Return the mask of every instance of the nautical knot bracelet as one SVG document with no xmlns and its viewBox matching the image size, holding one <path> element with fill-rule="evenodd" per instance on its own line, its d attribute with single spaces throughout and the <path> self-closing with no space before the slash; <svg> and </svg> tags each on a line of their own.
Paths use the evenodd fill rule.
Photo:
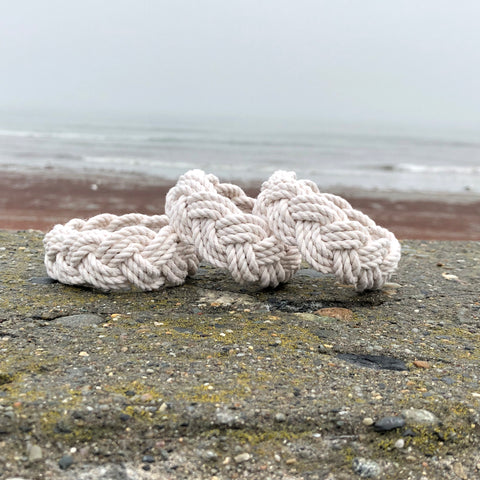
<svg viewBox="0 0 480 480">
<path fill-rule="evenodd" d="M 400 244 L 391 232 L 379 226 L 371 219 L 338 196 L 322 193 L 312 181 L 298 180 L 293 172 L 277 171 L 262 186 L 258 199 L 249 198 L 237 185 L 220 182 L 216 176 L 192 169 L 180 177 L 177 183 L 166 195 L 165 215 L 148 216 L 134 213 L 121 216 L 102 214 L 87 220 L 73 219 L 63 225 L 56 225 L 44 238 L 46 270 L 49 276 L 65 284 L 89 286 L 104 290 L 123 290 L 134 287 L 147 291 L 182 284 L 188 276 L 194 275 L 201 260 L 228 271 L 240 284 L 255 284 L 261 287 L 274 287 L 289 280 L 300 267 L 302 258 L 318 271 L 335 275 L 340 282 L 353 285 L 359 291 L 381 288 L 396 269 L 400 258 Z"/>
</svg>

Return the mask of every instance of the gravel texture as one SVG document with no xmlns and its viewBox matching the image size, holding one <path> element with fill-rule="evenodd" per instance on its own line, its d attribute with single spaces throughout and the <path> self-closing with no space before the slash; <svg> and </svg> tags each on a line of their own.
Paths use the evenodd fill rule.
<svg viewBox="0 0 480 480">
<path fill-rule="evenodd" d="M 403 256 L 398 273 L 382 292 L 356 293 L 353 289 L 305 267 L 291 282 L 277 289 L 263 290 L 236 285 L 227 274 L 206 265 L 183 286 L 150 293 L 137 292 L 107 293 L 49 282 L 43 267 L 42 233 L 0 231 L 0 479 L 93 479 L 322 479 L 337 480 L 361 478 L 404 479 L 480 478 L 480 327 L 480 242 L 403 242 Z"/>
</svg>

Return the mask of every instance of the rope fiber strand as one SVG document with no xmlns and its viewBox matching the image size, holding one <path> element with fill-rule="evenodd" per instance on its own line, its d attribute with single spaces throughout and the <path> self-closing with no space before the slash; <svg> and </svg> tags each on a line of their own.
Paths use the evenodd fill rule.
<svg viewBox="0 0 480 480">
<path fill-rule="evenodd" d="M 148 216 L 134 213 L 120 216 L 103 213 L 87 220 L 73 219 L 63 225 L 57 225 L 44 236 L 45 262 L 48 276 L 65 284 L 95 287 L 102 290 L 125 290 L 133 287 L 146 291 L 183 284 L 187 276 L 195 275 L 200 261 L 206 261 L 219 268 L 229 271 L 234 279 L 241 284 L 256 284 L 262 287 L 274 287 L 289 280 L 300 267 L 302 257 L 315 269 L 323 273 L 335 274 L 339 282 L 354 285 L 358 291 L 381 288 L 396 269 L 400 258 L 400 244 L 391 232 L 376 225 L 374 221 L 338 196 L 321 193 L 313 181 L 297 180 L 293 172 L 277 171 L 264 183 L 257 199 L 250 198 L 236 185 L 220 182 L 216 176 L 192 169 L 180 177 L 176 185 L 168 192 L 165 205 L 166 215 Z"/>
</svg>

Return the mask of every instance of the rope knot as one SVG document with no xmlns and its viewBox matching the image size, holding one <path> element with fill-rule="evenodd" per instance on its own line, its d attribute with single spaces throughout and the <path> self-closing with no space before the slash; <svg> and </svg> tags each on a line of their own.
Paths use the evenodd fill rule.
<svg viewBox="0 0 480 480">
<path fill-rule="evenodd" d="M 220 184 L 217 178 L 198 170 L 192 170 L 181 176 L 176 186 L 169 191 L 166 202 L 166 212 L 181 239 L 194 245 L 196 253 L 200 260 L 205 260 L 220 268 L 228 269 L 235 280 L 241 283 L 258 283 L 263 287 L 277 285 L 288 280 L 300 266 L 300 256 L 289 249 L 272 235 L 266 222 L 257 216 L 252 214 L 250 208 L 253 204 L 241 190 Z"/>
<path fill-rule="evenodd" d="M 317 186 L 308 180 L 297 180 L 294 173 L 280 171 L 273 174 L 268 181 L 263 183 L 262 188 L 255 205 L 254 213 L 264 218 L 277 237 L 290 246 L 298 249 L 307 262 L 314 268 L 324 273 L 334 273 L 340 281 L 355 285 L 358 291 L 382 287 L 395 269 L 400 258 L 400 245 L 392 233 L 378 226 L 367 216 L 351 207 L 347 201 L 334 195 L 320 193 Z"/>
</svg>

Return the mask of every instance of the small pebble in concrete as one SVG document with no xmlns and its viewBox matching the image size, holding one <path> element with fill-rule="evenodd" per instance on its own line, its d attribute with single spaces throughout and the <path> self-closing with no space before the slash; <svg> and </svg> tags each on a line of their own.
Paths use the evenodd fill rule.
<svg viewBox="0 0 480 480">
<path fill-rule="evenodd" d="M 235 463 L 242 463 L 247 461 L 250 460 L 251 457 L 249 453 L 245 452 L 235 456 L 234 459 Z"/>
<path fill-rule="evenodd" d="M 43 276 L 45 277 L 34 277 L 30 278 L 30 282 L 34 284 L 42 284 L 47 285 L 55 283 L 57 283 L 57 280 L 54 279 L 47 276 Z"/>
<path fill-rule="evenodd" d="M 381 474 L 381 469 L 378 463 L 372 460 L 359 457 L 353 459 L 352 465 L 353 471 L 362 478 L 376 478 Z"/>
<path fill-rule="evenodd" d="M 446 376 L 441 379 L 441 380 L 448 385 L 451 385 L 455 383 L 455 380 L 453 378 Z"/>
<path fill-rule="evenodd" d="M 430 364 L 426 361 L 418 360 L 416 360 L 412 363 L 418 368 L 424 369 L 428 369 L 430 368 Z"/>
<path fill-rule="evenodd" d="M 405 445 L 405 443 L 404 439 L 399 439 L 394 443 L 395 448 L 399 449 L 403 449 Z"/>
<path fill-rule="evenodd" d="M 161 460 L 166 461 L 169 459 L 169 455 L 166 449 L 161 448 L 160 450 L 159 448 L 159 454 L 161 458 Z"/>
<path fill-rule="evenodd" d="M 72 465 L 74 461 L 72 456 L 68 455 L 64 455 L 58 462 L 59 467 L 63 470 L 67 469 Z"/>
<path fill-rule="evenodd" d="M 375 431 L 380 432 L 384 432 L 403 427 L 406 423 L 404 416 L 388 416 L 380 419 L 375 422 L 373 426 L 374 426 Z"/>
<path fill-rule="evenodd" d="M 71 328 L 94 327 L 104 322 L 104 320 L 101 316 L 93 314 L 76 314 L 78 315 L 73 315 L 56 318 L 55 322 L 63 326 Z"/>
<path fill-rule="evenodd" d="M 151 455 L 144 455 L 142 459 L 142 462 L 147 463 L 153 463 L 155 462 L 155 458 Z"/>
<path fill-rule="evenodd" d="M 328 317 L 335 318 L 339 320 L 344 320 L 349 321 L 353 320 L 353 313 L 350 309 L 344 308 L 334 307 L 329 308 L 323 308 L 313 312 L 318 315 Z"/>
<path fill-rule="evenodd" d="M 32 445 L 29 450 L 28 455 L 28 460 L 31 462 L 35 462 L 41 460 L 43 457 L 43 453 L 41 448 L 37 445 Z"/>
<path fill-rule="evenodd" d="M 451 466 L 453 467 L 453 471 L 457 477 L 463 480 L 467 480 L 470 478 L 465 471 L 464 467 L 461 462 L 456 462 Z"/>
<path fill-rule="evenodd" d="M 218 460 L 218 455 L 212 450 L 205 450 L 200 452 L 200 456 L 204 462 L 213 462 Z"/>
<path fill-rule="evenodd" d="M 402 410 L 401 414 L 404 419 L 408 425 L 415 425 L 434 426 L 439 424 L 440 420 L 431 412 L 427 410 L 423 409 L 411 409 Z"/>
<path fill-rule="evenodd" d="M 286 415 L 283 413 L 280 412 L 275 414 L 275 421 L 278 422 L 285 422 L 286 420 Z"/>
<path fill-rule="evenodd" d="M 370 426 L 374 424 L 374 420 L 370 417 L 365 417 L 362 421 L 363 425 L 368 426 Z"/>
</svg>

